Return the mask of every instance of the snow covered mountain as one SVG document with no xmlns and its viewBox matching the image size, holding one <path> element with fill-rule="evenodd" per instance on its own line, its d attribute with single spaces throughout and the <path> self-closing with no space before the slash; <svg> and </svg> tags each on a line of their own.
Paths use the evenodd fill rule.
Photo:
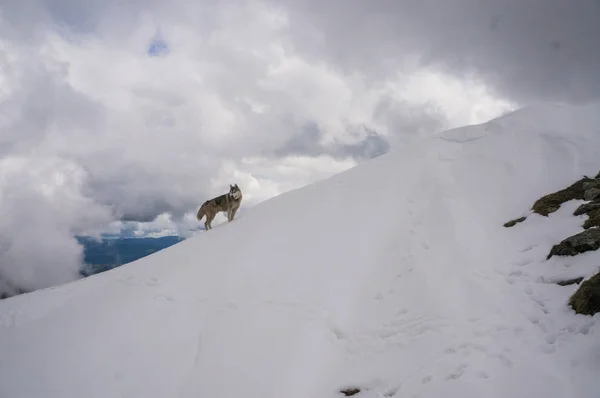
<svg viewBox="0 0 600 398">
<path fill-rule="evenodd" d="M 589 252 L 573 257 L 546 257 L 553 244 L 581 230 L 582 218 L 571 215 L 581 201 L 570 201 L 546 218 L 535 213 L 513 228 L 502 227 L 505 222 L 526 213 L 536 199 L 600 170 L 600 106 L 545 105 L 521 110 L 483 124 L 450 130 L 375 159 L 333 177 L 265 201 L 231 223 L 222 225 L 137 261 L 73 283 L 0 301 L 0 397 L 5 398 L 154 398 L 333 398 L 356 393 L 355 397 L 539 398 L 596 397 L 600 394 L 600 318 L 575 314 L 566 302 L 577 286 L 560 286 L 550 281 L 557 278 L 594 275 L 600 263 L 599 252 Z"/>
</svg>

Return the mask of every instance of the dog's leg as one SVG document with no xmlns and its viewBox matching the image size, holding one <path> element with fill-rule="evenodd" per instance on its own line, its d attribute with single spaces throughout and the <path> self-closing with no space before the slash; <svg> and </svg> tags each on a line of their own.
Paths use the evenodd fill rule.
<svg viewBox="0 0 600 398">
<path fill-rule="evenodd" d="M 231 220 L 233 220 L 238 209 L 239 208 L 234 208 L 233 210 L 232 208 Z"/>
<path fill-rule="evenodd" d="M 206 220 L 205 227 L 207 230 L 212 229 L 212 222 L 214 218 L 214 214 L 211 212 L 207 212 L 206 216 Z"/>
</svg>

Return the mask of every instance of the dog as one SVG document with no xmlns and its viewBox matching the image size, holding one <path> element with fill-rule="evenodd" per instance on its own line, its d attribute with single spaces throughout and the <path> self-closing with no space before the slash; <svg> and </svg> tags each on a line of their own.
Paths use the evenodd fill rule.
<svg viewBox="0 0 600 398">
<path fill-rule="evenodd" d="M 209 200 L 202 204 L 197 213 L 197 218 L 199 222 L 206 215 L 206 220 L 204 224 L 206 230 L 212 229 L 211 224 L 216 215 L 220 212 L 227 212 L 228 223 L 234 219 L 236 213 L 240 206 L 242 199 L 242 192 L 236 183 L 235 185 L 230 185 L 230 189 L 228 193 L 222 195 Z"/>
</svg>

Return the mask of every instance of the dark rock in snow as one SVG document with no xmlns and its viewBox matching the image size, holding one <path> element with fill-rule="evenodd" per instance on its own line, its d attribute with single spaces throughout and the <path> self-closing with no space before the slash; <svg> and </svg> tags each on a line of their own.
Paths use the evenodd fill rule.
<svg viewBox="0 0 600 398">
<path fill-rule="evenodd" d="M 600 188 L 600 180 L 593 179 L 583 183 L 582 186 L 584 191 L 594 188 Z"/>
<path fill-rule="evenodd" d="M 584 223 L 583 226 L 586 230 L 587 229 L 594 227 L 600 227 L 600 209 L 596 209 L 587 213 L 589 217 Z"/>
<path fill-rule="evenodd" d="M 584 200 L 593 200 L 599 197 L 600 197 L 600 180 L 591 180 L 593 181 L 583 183 L 584 196 Z"/>
<path fill-rule="evenodd" d="M 600 273 L 599 273 L 582 283 L 575 293 L 569 298 L 569 305 L 574 309 L 576 313 L 586 315 L 593 315 L 596 313 L 600 312 Z"/>
<path fill-rule="evenodd" d="M 340 392 L 346 396 L 352 396 L 357 394 L 361 392 L 362 391 L 358 388 L 349 388 L 347 389 L 341 390 Z"/>
<path fill-rule="evenodd" d="M 508 227 L 507 228 L 515 226 L 518 223 L 522 222 L 526 220 L 526 217 L 522 217 L 515 219 L 508 222 L 504 224 L 504 227 Z"/>
<path fill-rule="evenodd" d="M 577 277 L 579 278 L 575 278 L 561 281 L 559 281 L 555 283 L 561 286 L 566 286 L 574 284 L 578 284 L 582 282 L 584 278 L 582 277 Z"/>
<path fill-rule="evenodd" d="M 536 201 L 532 207 L 532 209 L 535 213 L 546 216 L 558 210 L 561 204 L 571 200 L 583 200 L 584 198 L 585 191 L 583 187 L 584 183 L 597 182 L 596 180 L 585 177 L 564 189 L 544 196 Z"/>
<path fill-rule="evenodd" d="M 584 196 L 584 200 L 594 200 L 600 198 L 600 188 L 593 187 L 595 188 L 591 188 L 585 191 Z"/>
<path fill-rule="evenodd" d="M 600 200 L 595 200 L 595 201 L 588 203 L 583 204 L 577 208 L 575 212 L 574 213 L 575 216 L 577 216 L 585 214 L 589 214 L 590 212 L 600 208 Z"/>
<path fill-rule="evenodd" d="M 594 251 L 600 248 L 600 228 L 591 228 L 570 237 L 562 241 L 561 243 L 554 245 L 547 257 L 548 259 L 555 255 L 560 256 L 572 256 L 589 251 Z"/>
</svg>

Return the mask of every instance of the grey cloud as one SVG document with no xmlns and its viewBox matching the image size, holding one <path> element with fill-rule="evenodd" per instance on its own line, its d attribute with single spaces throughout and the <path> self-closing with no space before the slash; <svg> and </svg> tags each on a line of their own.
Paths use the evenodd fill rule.
<svg viewBox="0 0 600 398">
<path fill-rule="evenodd" d="M 24 291 L 30 291 L 71 281 L 78 278 L 78 273 L 82 258 L 82 249 L 74 238 L 79 231 L 94 230 L 110 221 L 110 210 L 106 207 L 99 205 L 80 192 L 81 170 L 74 164 L 54 158 L 4 158 L 0 163 L 3 172 L 0 178 L 0 277 L 0 296 L 9 296 Z M 52 181 L 59 180 L 59 185 L 50 188 Z"/>
<path fill-rule="evenodd" d="M 286 126 L 296 131 L 286 142 L 272 152 L 276 156 L 299 155 L 313 156 L 328 155 L 338 158 L 351 157 L 359 161 L 376 157 L 387 153 L 394 144 L 403 144 L 412 139 L 439 131 L 450 124 L 440 110 L 429 104 L 420 106 L 414 105 L 383 96 L 374 108 L 373 117 L 373 122 L 387 127 L 390 132 L 386 137 L 372 128 L 362 125 L 348 128 L 346 136 L 352 138 L 352 142 L 337 142 L 332 145 L 326 145 L 322 143 L 325 134 L 316 121 L 309 121 L 300 126 L 296 126 L 290 122 Z"/>
<path fill-rule="evenodd" d="M 390 151 L 390 145 L 388 141 L 380 135 L 372 131 L 370 131 L 365 139 L 363 139 L 360 143 L 342 146 L 343 150 L 349 153 L 354 157 L 359 158 L 371 159 L 382 155 Z"/>
<path fill-rule="evenodd" d="M 312 121 L 306 123 L 300 128 L 298 133 L 290 137 L 290 139 L 272 153 L 276 156 L 281 157 L 289 155 L 298 155 L 313 156 L 328 155 L 338 158 L 343 158 L 350 157 L 361 160 L 374 158 L 388 152 L 390 148 L 390 146 L 386 138 L 363 126 L 358 130 L 362 130 L 364 137 L 358 139 L 352 143 L 339 142 L 332 145 L 323 145 L 321 142 L 325 134 L 316 122 Z M 347 135 L 361 135 L 355 131 Z"/>
<path fill-rule="evenodd" d="M 472 73 L 479 75 L 499 93 L 519 102 L 546 100 L 577 101 L 598 98 L 600 94 L 600 50 L 600 3 L 596 0 L 533 0 L 529 1 L 513 0 L 408 0 L 404 1 L 386 0 L 365 1 L 359 0 L 335 0 L 327 2 L 312 0 L 285 0 L 276 3 L 287 10 L 291 20 L 295 48 L 304 53 L 326 60 L 346 71 L 358 70 L 376 80 L 396 72 L 424 65 L 433 66 L 460 76 Z"/>
<path fill-rule="evenodd" d="M 399 144 L 404 143 L 408 140 L 437 132 L 448 126 L 449 122 L 440 109 L 431 104 L 427 104 L 420 106 L 416 106 L 384 96 L 379 101 L 373 112 L 373 117 L 375 121 L 388 127 L 389 131 L 394 132 L 390 136 L 392 140 L 392 144 Z"/>
</svg>

